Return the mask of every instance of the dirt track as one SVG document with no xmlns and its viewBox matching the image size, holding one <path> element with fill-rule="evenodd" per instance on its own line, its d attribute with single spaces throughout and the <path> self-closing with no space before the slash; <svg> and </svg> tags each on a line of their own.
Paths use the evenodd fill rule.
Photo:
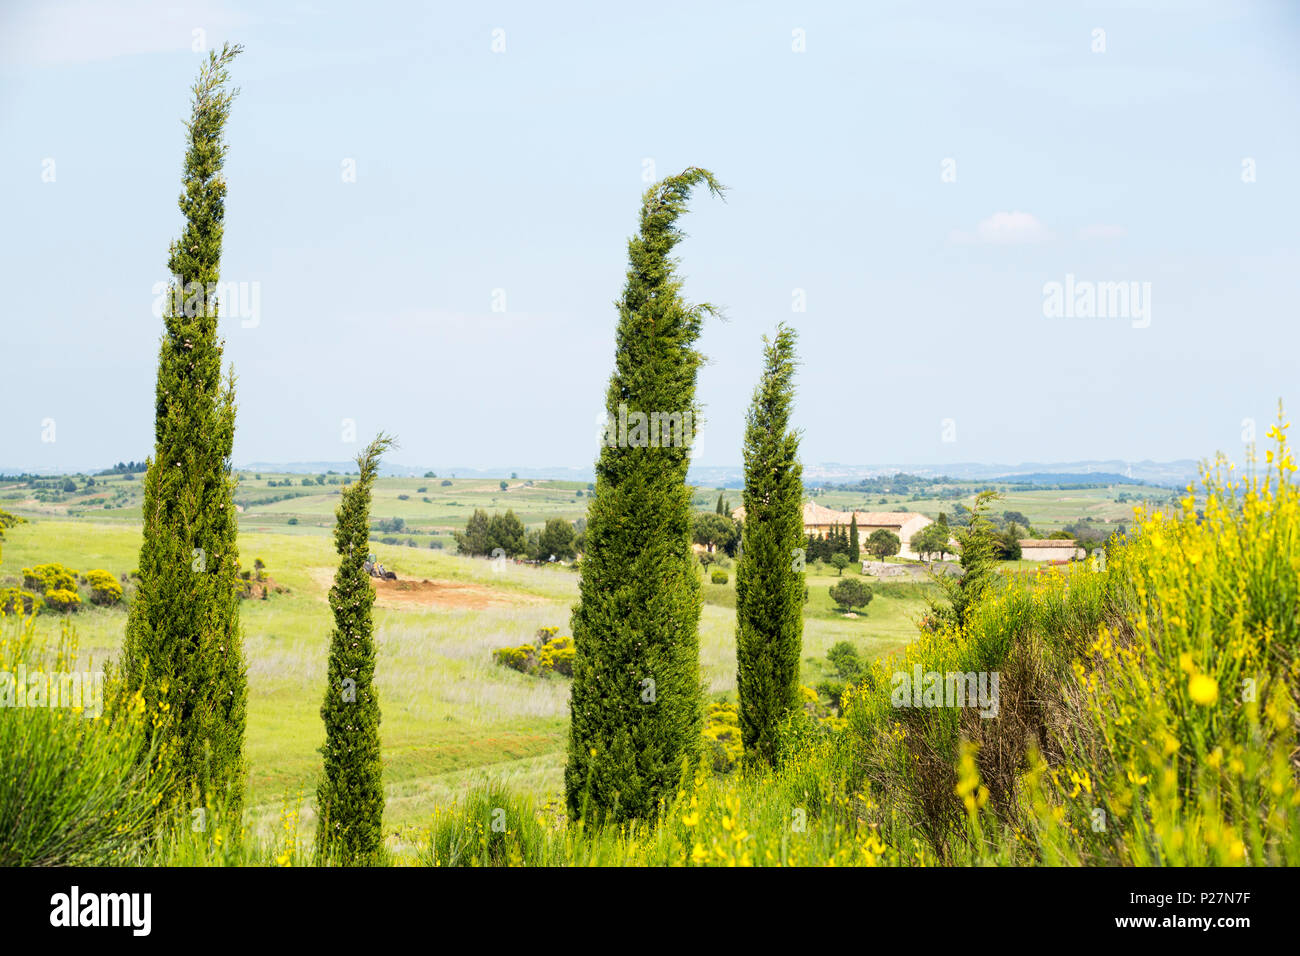
<svg viewBox="0 0 1300 956">
<path fill-rule="evenodd" d="M 371 578 L 371 583 L 376 593 L 376 606 L 389 608 L 424 607 L 441 607 L 479 609 L 497 606 L 516 606 L 534 603 L 539 599 L 515 593 L 464 582 L 444 579 L 432 580 L 416 580 L 412 579 L 392 581 Z M 333 574 L 327 569 L 317 569 L 312 576 L 322 584 L 327 594 L 333 580 Z"/>
</svg>

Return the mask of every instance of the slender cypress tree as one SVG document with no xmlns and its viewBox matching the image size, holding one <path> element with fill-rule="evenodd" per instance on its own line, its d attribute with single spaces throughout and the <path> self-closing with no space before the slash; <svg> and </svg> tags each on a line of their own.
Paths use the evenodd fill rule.
<svg viewBox="0 0 1300 956">
<path fill-rule="evenodd" d="M 797 707 L 803 623 L 804 575 L 796 554 L 803 543 L 801 466 L 798 460 L 799 436 L 789 425 L 794 393 L 796 333 L 780 325 L 773 340 L 765 340 L 765 367 L 748 412 L 744 451 L 745 483 L 743 495 L 745 514 L 742 554 L 736 569 L 737 623 L 737 681 L 742 742 L 748 758 L 769 763 L 776 761 L 778 729 L 785 717 Z"/>
<path fill-rule="evenodd" d="M 569 750 L 565 778 L 569 816 L 599 822 L 652 818 L 677 785 L 685 763 L 693 767 L 700 752 L 704 708 L 698 661 L 698 626 L 702 602 L 691 549 L 691 495 L 685 483 L 690 443 L 668 438 L 666 428 L 647 430 L 644 416 L 678 416 L 678 422 L 696 422 L 695 383 L 702 357 L 694 346 L 710 306 L 684 303 L 671 252 L 683 236 L 674 223 L 686 208 L 692 189 L 702 184 L 717 196 L 723 191 L 710 172 L 692 167 L 651 187 L 643 196 L 639 234 L 628 241 L 629 267 L 619 308 L 615 363 L 606 398 L 608 429 L 596 464 L 595 500 L 589 505 L 579 599 L 571 617 L 575 654 Z"/>
<path fill-rule="evenodd" d="M 156 388 L 155 450 L 145 478 L 139 586 L 128 619 L 120 672 L 127 691 L 140 692 L 149 711 L 167 717 L 152 730 L 177 784 L 171 799 L 182 808 L 212 803 L 238 820 L 243 801 L 246 677 L 238 615 L 238 560 L 233 478 L 230 467 L 235 415 L 233 372 L 223 379 L 216 296 L 220 264 L 226 185 L 221 172 L 226 151 L 223 135 L 235 91 L 227 91 L 227 67 L 242 47 L 226 46 L 209 54 L 194 86 L 180 206 L 186 222 L 180 239 L 171 244 L 168 267 L 175 283 L 166 302 Z"/>
<path fill-rule="evenodd" d="M 368 552 L 371 491 L 381 456 L 394 442 L 382 433 L 357 457 L 360 478 L 344 490 L 337 512 L 335 543 L 341 559 L 329 597 L 335 621 L 328 662 L 328 683 L 320 714 L 325 725 L 324 774 L 317 791 L 317 851 L 323 861 L 365 866 L 381 860 L 384 799 L 379 731 L 380 711 L 374 680 L 376 658 L 372 619 L 374 592 L 364 565 Z"/>
<path fill-rule="evenodd" d="M 856 517 L 856 512 L 854 512 L 851 518 L 849 534 L 849 549 L 848 556 L 852 562 L 857 563 L 860 559 L 861 554 L 859 532 Z"/>
</svg>

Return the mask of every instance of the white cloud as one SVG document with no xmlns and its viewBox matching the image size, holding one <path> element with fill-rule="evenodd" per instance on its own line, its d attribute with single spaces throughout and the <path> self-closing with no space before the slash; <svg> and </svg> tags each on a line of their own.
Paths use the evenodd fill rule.
<svg viewBox="0 0 1300 956">
<path fill-rule="evenodd" d="M 95 62 L 122 56 L 150 53 L 192 51 L 196 30 L 203 30 L 206 49 L 219 45 L 229 31 L 249 24 L 253 19 L 216 0 L 200 0 L 173 6 L 142 0 L 58 0 L 9 11 L 0 27 L 0 57 L 4 62 L 47 65 Z"/>
<path fill-rule="evenodd" d="M 955 230 L 949 234 L 950 241 L 961 243 L 973 243 L 1002 245 L 1044 242 L 1052 239 L 1052 233 L 1032 214 L 1014 211 L 1010 212 L 997 212 L 978 223 L 973 234 Z"/>
</svg>

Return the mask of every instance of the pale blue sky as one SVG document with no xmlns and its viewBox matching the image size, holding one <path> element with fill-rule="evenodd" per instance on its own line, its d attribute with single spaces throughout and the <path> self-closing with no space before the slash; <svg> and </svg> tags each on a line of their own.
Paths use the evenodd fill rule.
<svg viewBox="0 0 1300 956">
<path fill-rule="evenodd" d="M 596 416 L 611 366 L 615 311 L 648 158 L 660 175 L 704 164 L 731 188 L 725 203 L 697 196 L 679 249 L 687 296 L 726 308 L 703 334 L 701 465 L 736 465 L 763 335 L 784 319 L 799 328 L 803 363 L 797 412 L 806 462 L 920 462 L 1181 458 L 1240 451 L 1243 418 L 1268 426 L 1278 397 L 1300 406 L 1300 13 L 1287 3 L 856 3 L 454 4 L 61 2 L 0 4 L 0 275 L 4 291 L 0 469 L 92 467 L 151 454 L 154 365 L 161 326 L 151 307 L 175 235 L 188 87 L 199 65 L 192 30 L 247 46 L 232 72 L 242 90 L 230 122 L 224 279 L 261 285 L 257 326 L 225 321 L 226 355 L 239 376 L 236 462 L 348 459 L 340 420 L 355 419 L 359 439 L 381 428 L 401 436 L 394 462 L 441 467 L 589 466 L 596 454 Z M 1150 283 L 1150 321 L 1045 318 L 1043 285 L 1076 281 Z M 792 290 L 805 289 L 807 311 L 792 312 Z M 956 182 L 940 180 L 944 159 L 956 160 Z M 342 182 L 343 160 L 356 160 L 356 183 Z M 1256 182 L 1242 182 L 1243 159 L 1254 160 Z M 54 419 L 56 441 L 42 442 L 43 420 Z M 505 313 L 491 311 L 495 289 L 505 290 Z M 793 30 L 804 30 L 806 52 L 793 51 Z"/>
</svg>

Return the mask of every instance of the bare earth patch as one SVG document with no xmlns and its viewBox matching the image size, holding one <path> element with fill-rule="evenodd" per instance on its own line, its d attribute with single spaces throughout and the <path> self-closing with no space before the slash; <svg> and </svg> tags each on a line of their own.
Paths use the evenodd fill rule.
<svg viewBox="0 0 1300 956">
<path fill-rule="evenodd" d="M 371 584 L 376 593 L 376 606 L 389 608 L 418 607 L 445 607 L 471 609 L 482 609 L 499 606 L 518 606 L 542 603 L 538 598 L 470 583 L 443 579 L 418 581 L 411 579 L 393 581 L 371 578 Z M 325 589 L 326 595 L 333 582 L 333 572 L 328 569 L 313 569 L 312 578 Z"/>
</svg>

